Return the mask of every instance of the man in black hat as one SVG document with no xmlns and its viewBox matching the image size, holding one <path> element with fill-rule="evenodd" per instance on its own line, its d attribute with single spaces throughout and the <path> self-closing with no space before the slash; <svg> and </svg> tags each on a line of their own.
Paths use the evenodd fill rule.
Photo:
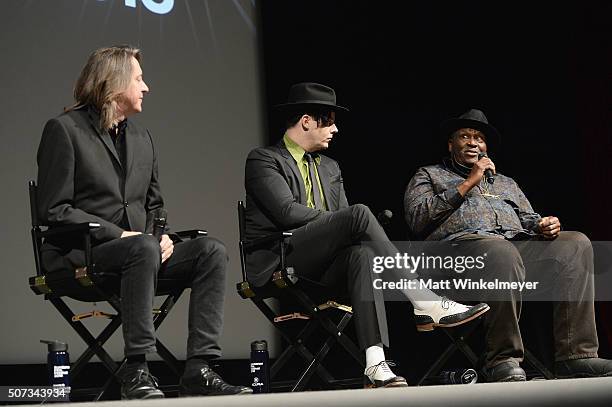
<svg viewBox="0 0 612 407">
<path fill-rule="evenodd" d="M 438 164 L 420 168 L 408 184 L 404 199 L 406 219 L 412 234 L 424 240 L 451 241 L 455 254 L 485 256 L 485 268 L 479 272 L 488 282 L 501 281 L 524 287 L 525 280 L 532 283 L 532 293 L 522 289 L 478 290 L 478 299 L 488 301 L 492 310 L 485 316 L 486 336 L 486 356 L 484 372 L 489 381 L 525 381 L 525 372 L 518 364 L 523 360 L 524 350 L 518 323 L 523 299 L 548 300 L 553 302 L 555 357 L 555 375 L 560 378 L 612 375 L 612 362 L 597 357 L 598 344 L 594 314 L 593 251 L 589 239 L 580 232 L 561 231 L 559 219 L 554 216 L 542 217 L 534 211 L 526 197 L 514 180 L 497 172 L 494 162 L 487 155 L 489 145 L 498 146 L 501 140 L 498 131 L 489 124 L 483 112 L 474 108 L 461 116 L 443 123 L 442 132 L 447 141 L 450 155 Z"/>
<path fill-rule="evenodd" d="M 277 107 L 286 119 L 286 131 L 283 138 L 274 146 L 254 149 L 247 158 L 245 175 L 246 201 L 246 238 L 251 239 L 280 231 L 293 231 L 287 262 L 299 276 L 318 281 L 342 293 L 348 291 L 352 303 L 359 344 L 365 352 L 366 360 L 364 383 L 367 387 L 398 387 L 407 385 L 405 379 L 394 374 L 386 363 L 382 345 L 389 345 L 383 293 L 373 287 L 372 265 L 374 256 L 395 256 L 397 250 L 390 242 L 377 220 L 365 205 L 348 205 L 338 162 L 316 152 L 327 148 L 337 132 L 336 113 L 348 110 L 336 104 L 336 96 L 333 89 L 317 83 L 299 83 L 291 87 L 288 102 Z M 403 295 L 413 303 L 418 330 L 431 330 L 435 326 L 445 327 L 458 325 L 471 320 L 486 312 L 489 307 L 485 304 L 468 307 L 438 296 L 428 289 L 405 290 Z M 271 248 L 258 251 L 247 257 L 247 277 L 256 287 L 267 283 L 278 264 L 278 257 Z M 408 278 L 417 278 L 415 273 Z"/>
</svg>

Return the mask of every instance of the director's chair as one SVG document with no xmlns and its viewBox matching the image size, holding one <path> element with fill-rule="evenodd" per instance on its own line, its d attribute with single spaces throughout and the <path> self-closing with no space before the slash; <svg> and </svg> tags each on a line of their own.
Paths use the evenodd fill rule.
<svg viewBox="0 0 612 407">
<path fill-rule="evenodd" d="M 97 356 L 110 374 L 106 382 L 101 388 L 92 390 L 95 394 L 94 400 L 101 400 L 115 379 L 118 381 L 118 372 L 126 361 L 125 357 L 120 363 L 115 362 L 103 346 L 122 324 L 119 293 L 120 277 L 116 274 L 96 272 L 95 260 L 92 256 L 91 232 L 101 226 L 93 222 L 51 227 L 46 227 L 40 224 L 37 209 L 37 187 L 35 181 L 29 181 L 29 192 L 31 215 L 31 236 L 36 269 L 36 275 L 29 278 L 29 286 L 35 294 L 44 296 L 57 310 L 88 346 L 72 365 L 70 372 L 70 382 L 74 383 L 93 356 Z M 63 269 L 46 274 L 41 263 L 41 248 L 44 239 L 53 236 L 69 236 L 80 240 L 84 249 L 85 264 L 75 269 Z M 156 296 L 166 296 L 161 306 L 153 310 L 155 330 L 159 328 L 185 289 L 184 284 L 178 280 L 159 278 L 157 282 Z M 78 301 L 91 303 L 106 302 L 113 308 L 114 314 L 96 310 L 84 313 L 75 313 L 64 300 L 64 296 Z M 157 337 L 156 342 L 157 352 L 177 377 L 182 373 L 180 363 L 163 343 Z M 97 336 L 93 335 L 81 321 L 93 317 L 100 317 L 108 319 L 108 323 Z M 207 232 L 200 230 L 189 230 L 172 234 L 173 240 L 191 239 L 206 236 Z M 91 389 L 76 389 L 70 391 L 74 396 L 90 394 Z"/>
<path fill-rule="evenodd" d="M 288 345 L 271 367 L 270 373 L 273 390 L 288 388 L 291 392 L 305 390 L 313 376 L 317 376 L 326 388 L 339 388 L 354 387 L 362 384 L 362 377 L 349 379 L 335 379 L 322 363 L 334 344 L 340 344 L 363 371 L 365 366 L 362 352 L 344 332 L 353 315 L 351 307 L 343 305 L 328 297 L 323 286 L 299 277 L 292 268 L 286 266 L 285 259 L 287 241 L 291 236 L 291 232 L 279 232 L 250 241 L 245 240 L 245 207 L 243 201 L 238 201 L 239 230 L 240 234 L 239 246 L 242 272 L 242 281 L 237 284 L 237 291 L 242 298 L 251 300 L 287 341 Z M 279 269 L 274 273 L 271 282 L 261 287 L 255 287 L 247 281 L 246 257 L 255 250 L 266 247 L 274 243 L 279 245 Z M 295 379 L 282 381 L 276 380 L 283 368 L 297 354 L 304 362 L 304 366 Z M 295 311 L 284 314 L 275 311 L 264 301 L 268 299 L 276 299 L 296 307 Z M 324 336 L 323 342 L 313 352 L 306 346 L 310 338 L 322 331 Z M 303 328 L 296 334 L 287 324 L 290 320 L 306 322 Z M 339 318 L 338 322 L 333 321 Z"/>
</svg>

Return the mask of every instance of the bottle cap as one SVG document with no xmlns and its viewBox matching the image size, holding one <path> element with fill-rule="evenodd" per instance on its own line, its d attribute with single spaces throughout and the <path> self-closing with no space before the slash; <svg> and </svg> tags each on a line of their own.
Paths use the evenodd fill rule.
<svg viewBox="0 0 612 407">
<path fill-rule="evenodd" d="M 41 339 L 40 342 L 48 345 L 48 351 L 58 352 L 59 351 L 67 351 L 68 347 L 69 346 L 65 343 L 60 341 L 54 340 L 45 340 Z"/>
<path fill-rule="evenodd" d="M 251 344 L 251 350 L 254 351 L 267 351 L 267 342 L 264 340 L 256 340 L 258 341 L 253 341 Z"/>
</svg>

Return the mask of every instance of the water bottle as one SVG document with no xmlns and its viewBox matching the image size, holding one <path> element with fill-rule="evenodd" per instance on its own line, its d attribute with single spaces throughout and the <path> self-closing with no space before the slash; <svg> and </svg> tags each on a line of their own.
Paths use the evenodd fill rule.
<svg viewBox="0 0 612 407">
<path fill-rule="evenodd" d="M 438 377 L 441 384 L 471 384 L 476 383 L 478 379 L 478 375 L 475 370 L 470 368 L 471 369 L 462 369 L 446 371 L 442 371 Z"/>
<path fill-rule="evenodd" d="M 56 340 L 40 340 L 40 342 L 48 345 L 47 368 L 48 368 L 49 384 L 54 387 L 64 387 L 67 393 L 70 391 L 70 384 L 69 380 L 70 364 L 67 344 Z"/>
<path fill-rule="evenodd" d="M 253 390 L 253 393 L 269 393 L 269 357 L 267 343 L 265 340 L 258 340 L 251 343 L 251 361 L 250 365 L 252 380 L 251 386 Z"/>
</svg>

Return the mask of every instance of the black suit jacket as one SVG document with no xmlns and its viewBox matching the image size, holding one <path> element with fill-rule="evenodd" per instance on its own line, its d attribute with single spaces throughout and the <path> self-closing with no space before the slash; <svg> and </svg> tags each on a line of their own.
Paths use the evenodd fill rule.
<svg viewBox="0 0 612 407">
<path fill-rule="evenodd" d="M 158 180 L 156 155 L 150 134 L 146 129 L 129 120 L 125 131 L 126 157 L 126 167 L 122 166 L 109 133 L 99 128 L 99 115 L 92 107 L 85 107 L 62 114 L 46 122 L 38 152 L 38 211 L 41 222 L 49 226 L 90 222 L 100 223 L 101 227 L 93 233 L 94 245 L 121 237 L 123 230 L 120 225 L 125 212 L 131 231 L 152 232 L 152 221 L 147 221 L 147 214 L 163 206 Z M 47 241 L 42 251 L 54 251 L 66 256 L 79 243 L 66 238 Z M 69 256 L 72 264 L 82 263 L 82 254 L 72 251 Z M 43 260 L 50 257 L 43 254 Z"/>
<path fill-rule="evenodd" d="M 276 145 L 252 150 L 248 156 L 245 170 L 246 208 L 246 238 L 251 239 L 279 231 L 290 231 L 326 215 L 325 211 L 309 208 L 306 202 L 307 197 L 303 180 L 296 162 L 282 140 Z M 348 207 L 340 169 L 337 161 L 320 154 L 321 160 L 317 168 L 328 210 L 333 211 Z M 266 249 L 257 251 L 247 257 L 247 277 L 256 287 L 266 283 L 279 262 L 274 245 Z"/>
</svg>

